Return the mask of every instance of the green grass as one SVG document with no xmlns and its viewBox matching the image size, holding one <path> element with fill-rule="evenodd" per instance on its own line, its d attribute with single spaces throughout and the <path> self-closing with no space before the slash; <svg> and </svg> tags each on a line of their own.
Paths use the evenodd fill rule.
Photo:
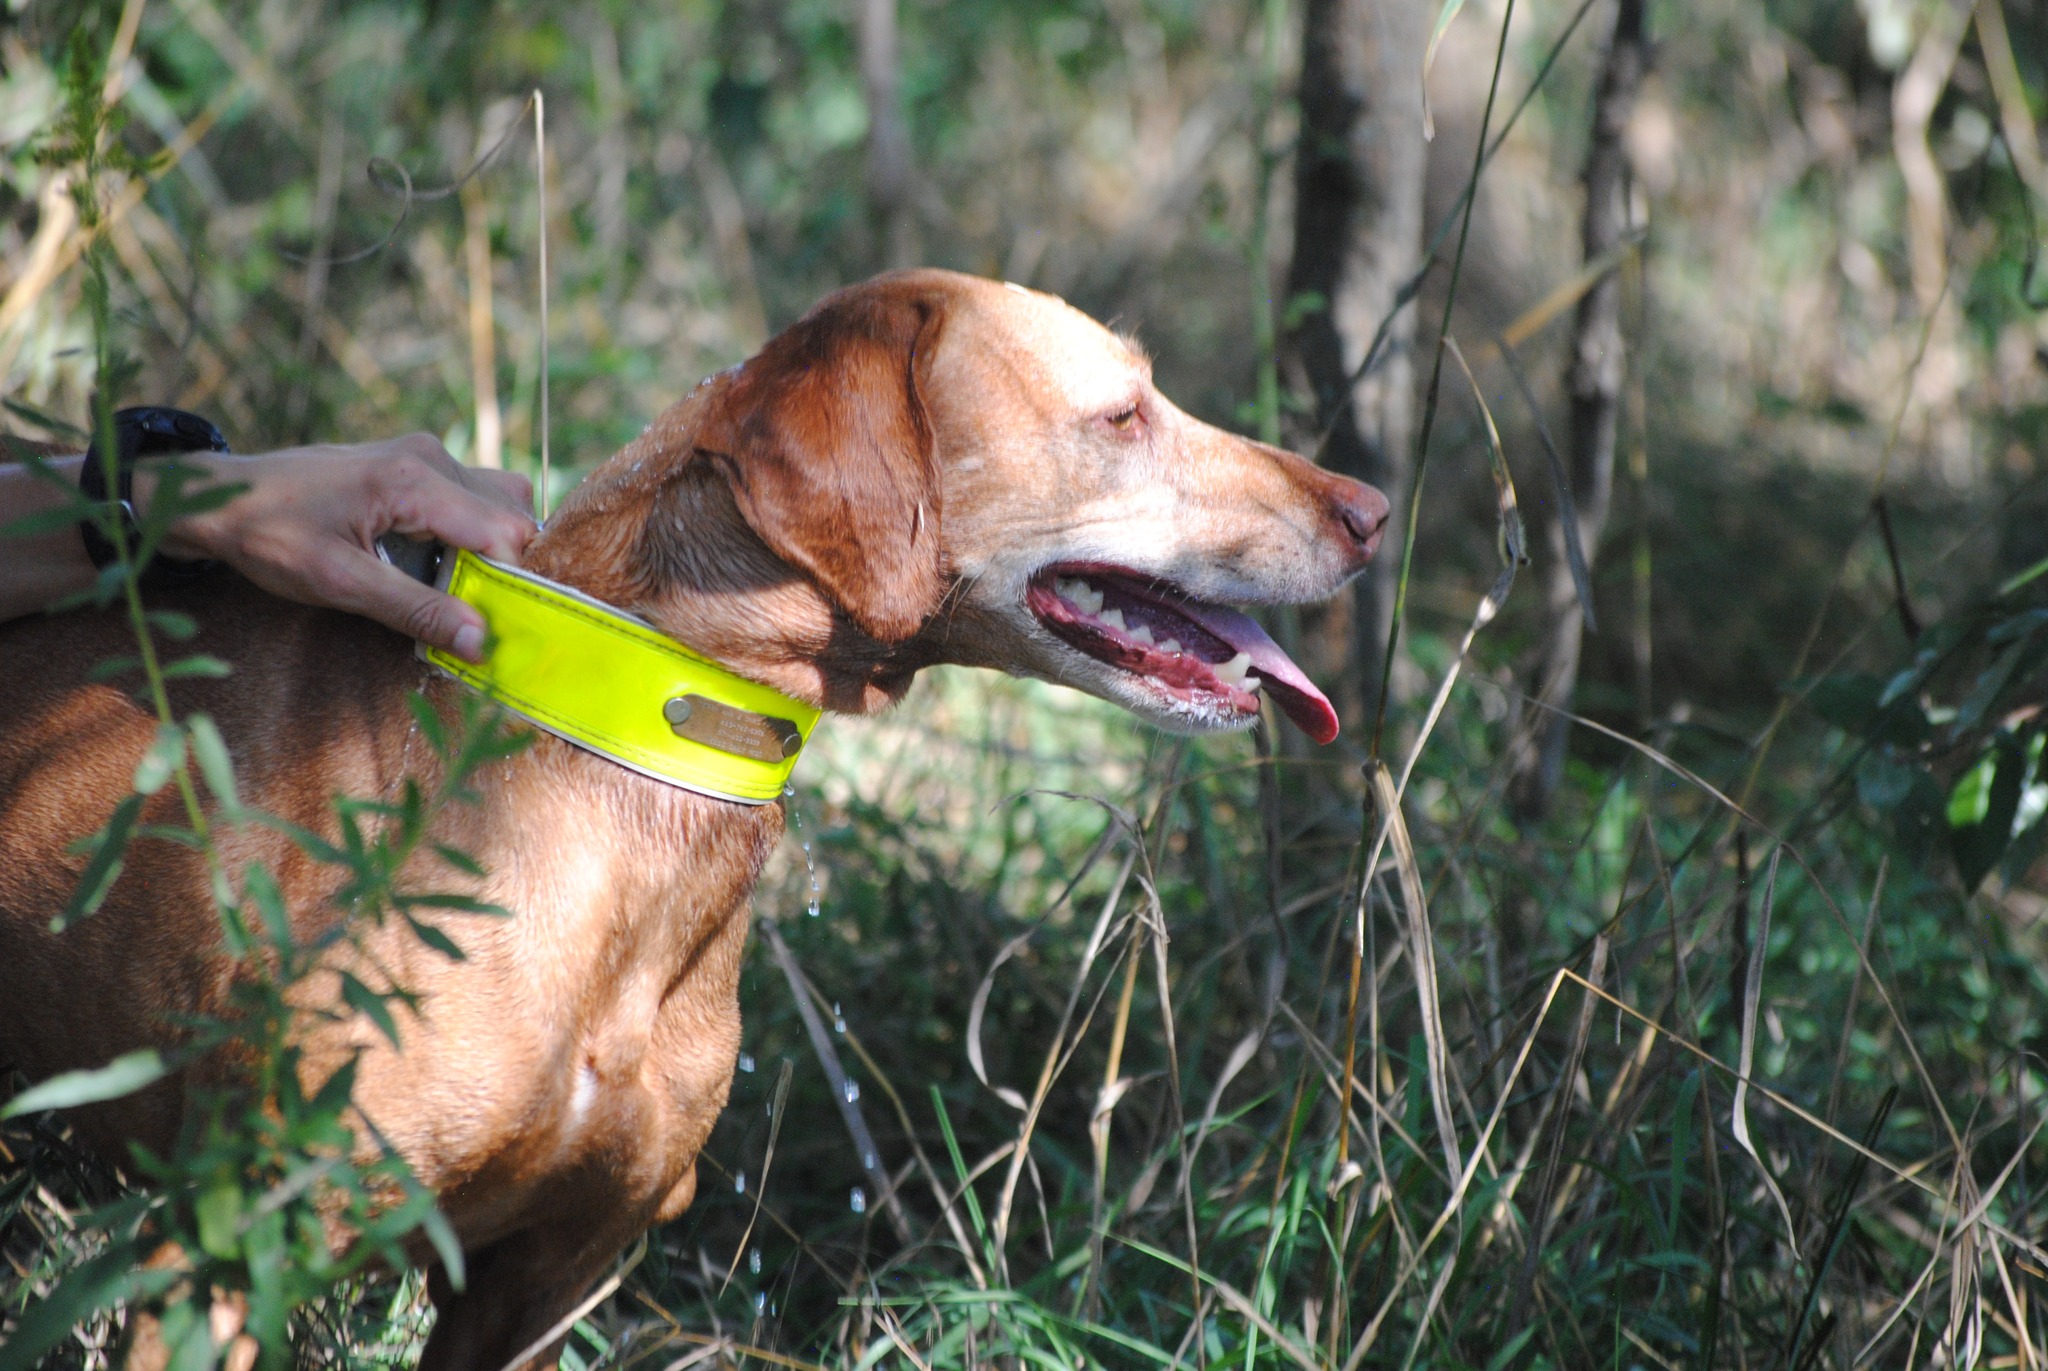
<svg viewBox="0 0 2048 1371">
<path fill-rule="evenodd" d="M 1885 97 L 1848 6 L 1658 6 L 1660 101 L 1686 137 L 1684 175 L 1655 197 L 1643 349 L 1650 483 L 1618 488 L 1612 538 L 1641 526 L 1649 559 L 1654 718 L 1636 727 L 1632 561 L 1611 546 L 1594 566 L 1605 636 L 1589 642 L 1580 706 L 1645 747 L 1581 726 L 1554 811 L 1529 832 L 1506 821 L 1507 743 L 1536 626 L 1528 582 L 1479 641 L 1404 795 L 1412 862 L 1393 845 L 1360 893 L 1374 832 L 1353 750 L 1265 762 L 1249 739 L 1179 742 L 1073 693 L 974 673 L 931 671 L 889 718 L 831 723 L 800 770 L 790 833 L 756 895 L 806 984 L 755 940 L 742 985 L 746 1054 L 686 1217 L 657 1231 L 571 1338 L 568 1366 L 1760 1368 L 2043 1364 L 2044 875 L 2017 857 L 1965 896 L 1943 830 L 1958 775 L 1988 813 L 1999 775 L 1968 763 L 2042 731 L 2018 706 L 1961 729 L 1974 675 L 2006 649 L 1973 630 L 1908 698 L 1930 741 L 1901 751 L 1835 693 L 1777 715 L 1824 597 L 1817 653 L 1796 670 L 1898 672 L 1913 660 L 1865 512 L 1897 389 L 1885 350 L 1911 355 L 1924 321 L 1851 292 L 1790 318 L 1780 304 L 1863 245 L 1904 301 L 1904 240 L 1883 145 L 1786 173 L 1811 64 L 1862 102 Z M 282 84 L 251 83 L 192 164 L 155 179 L 111 270 L 112 308 L 150 391 L 221 413 L 241 446 L 428 427 L 464 445 L 472 416 L 458 208 L 423 198 L 392 248 L 332 274 L 313 360 L 300 255 L 326 230 L 348 251 L 377 242 L 399 209 L 353 168 L 390 156 L 428 188 L 461 171 L 482 108 L 547 84 L 555 149 L 553 397 L 558 474 L 591 465 L 769 325 L 876 265 L 862 207 L 855 34 L 833 6 L 540 7 L 524 31 L 492 29 L 468 6 L 357 6 L 307 35 L 223 5 Z M 1144 326 L 1166 388 L 1212 418 L 1273 417 L 1279 400 L 1243 339 L 1257 308 L 1261 185 L 1282 182 L 1286 96 L 1241 51 L 1274 6 L 905 6 L 906 96 L 933 202 L 932 260 L 1072 288 L 1082 306 Z M 1992 585 L 2042 558 L 2040 391 L 1957 392 L 1992 474 L 1965 490 L 1925 476 L 1941 415 L 1912 415 L 1889 495 L 1922 619 L 1961 625 Z M 48 1116 L 0 1122 L 0 1326 L 106 1250 L 81 1217 L 126 1192 Z M 1453 387 L 1419 528 L 1406 643 L 1433 687 L 1495 566 L 1481 430 Z M 1527 2 L 1503 95 L 1535 91 L 1499 176 L 1510 201 L 1568 192 L 1593 55 L 1583 34 L 1538 63 L 1577 7 Z M 2035 315 L 2016 284 L 2033 219 L 1983 166 L 1952 182 L 1967 331 L 1945 362 L 1980 377 Z M 534 204 L 520 142 L 485 180 L 508 460 L 529 462 L 535 423 Z M 298 1358 L 311 1365 L 409 1366 L 430 1321 L 416 1274 L 349 1279 L 296 1316 Z M 29 302 L 18 337 L 21 417 L 82 417 L 93 382 L 76 272 Z M 1152 244 L 1120 197 L 1140 134 L 1242 108 L 1189 192 L 1186 231 Z M 187 121 L 255 68 L 165 7 L 147 7 L 136 49 L 165 104 Z M 1509 319 L 1561 278 L 1553 260 L 1505 251 L 1498 225 L 1453 326 Z M 57 28 L 31 6 L 27 49 L 0 82 L 23 129 L 55 113 Z M 12 267 L 39 220 L 43 167 L 18 138 L 0 163 Z M 350 131 L 340 209 L 317 223 L 318 119 Z M 119 1318 L 93 1318 L 50 1356 L 53 1366 L 106 1366 Z M 845 1122 L 847 1081 L 890 1187 L 884 1195 Z M 1422 707 L 1389 715 L 1389 758 L 1406 763 Z M 813 995 L 837 1060 L 818 1060 L 796 995 Z M 1505 439 L 1535 508 L 1531 434 Z M 1093 259 L 1146 239 L 1110 282 Z M 1839 344 L 1825 355 L 1796 346 L 1817 321 Z M 1790 50 L 1802 75 L 1779 90 L 1767 73 Z"/>
</svg>

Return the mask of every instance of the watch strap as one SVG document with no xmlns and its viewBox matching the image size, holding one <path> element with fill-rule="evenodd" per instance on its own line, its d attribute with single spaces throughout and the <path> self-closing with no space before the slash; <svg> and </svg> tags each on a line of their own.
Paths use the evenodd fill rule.
<svg viewBox="0 0 2048 1371">
<path fill-rule="evenodd" d="M 137 406 L 117 410 L 114 416 L 116 488 L 109 492 L 97 434 L 88 446 L 78 479 L 81 492 L 95 503 L 115 502 L 132 541 L 139 541 L 140 532 L 133 505 L 133 476 L 136 463 L 144 458 L 194 452 L 227 452 L 231 450 L 217 426 L 201 416 L 166 406 Z M 213 563 L 169 558 L 158 555 L 144 576 L 145 584 L 186 580 L 205 572 Z M 118 551 L 95 520 L 80 521 L 81 542 L 94 567 L 102 570 L 117 560 Z"/>
</svg>

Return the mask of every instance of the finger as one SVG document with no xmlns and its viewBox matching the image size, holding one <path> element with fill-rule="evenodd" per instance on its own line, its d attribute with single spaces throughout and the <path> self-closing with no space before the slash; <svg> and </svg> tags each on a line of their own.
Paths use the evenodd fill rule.
<svg viewBox="0 0 2048 1371">
<path fill-rule="evenodd" d="M 522 510 L 509 508 L 480 496 L 463 483 L 415 468 L 400 468 L 390 478 L 390 530 L 414 536 L 427 535 L 500 561 L 515 562 L 536 530 L 532 518 Z"/>
<path fill-rule="evenodd" d="M 525 475 L 511 471 L 466 467 L 461 469 L 463 483 L 470 489 L 485 498 L 521 513 L 529 513 L 533 508 L 533 483 Z"/>
<path fill-rule="evenodd" d="M 437 471 L 458 479 L 464 468 L 447 450 L 444 444 L 433 434 L 421 431 L 370 446 L 383 448 L 394 454 L 415 457 L 427 463 Z"/>
<path fill-rule="evenodd" d="M 487 626 L 475 607 L 430 588 L 371 555 L 352 547 L 339 547 L 320 575 L 321 598 L 334 607 L 368 617 L 401 633 L 475 662 L 481 660 Z"/>
</svg>

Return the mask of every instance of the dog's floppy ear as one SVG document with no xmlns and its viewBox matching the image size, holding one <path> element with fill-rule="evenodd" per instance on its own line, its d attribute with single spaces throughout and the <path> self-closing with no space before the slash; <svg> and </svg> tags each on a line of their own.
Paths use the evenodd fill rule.
<svg viewBox="0 0 2048 1371">
<path fill-rule="evenodd" d="M 936 611 L 943 594 L 938 528 L 940 493 L 931 429 L 919 385 L 943 318 L 940 299 L 883 282 L 839 292 L 773 339 L 730 380 L 697 441 L 698 452 L 724 467 L 743 518 L 778 557 L 807 573 L 866 633 L 886 642 L 905 641 Z"/>
</svg>

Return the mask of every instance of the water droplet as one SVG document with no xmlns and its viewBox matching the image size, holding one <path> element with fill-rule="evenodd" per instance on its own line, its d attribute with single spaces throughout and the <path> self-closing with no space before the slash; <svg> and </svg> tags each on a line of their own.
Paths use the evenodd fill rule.
<svg viewBox="0 0 2048 1371">
<path fill-rule="evenodd" d="M 755 1299 L 755 1309 L 757 1316 L 764 1314 L 766 1309 L 766 1299 L 765 1292 L 757 1292 Z"/>
<path fill-rule="evenodd" d="M 746 1193 L 747 1181 L 746 1173 L 742 1171 L 736 1174 L 734 1185 L 735 1193 L 742 1194 Z"/>
<path fill-rule="evenodd" d="M 846 1032 L 846 1022 L 839 1003 L 835 1002 L 833 1007 L 834 1013 L 834 1024 L 835 1032 L 842 1034 Z"/>
<path fill-rule="evenodd" d="M 748 1264 L 750 1273 L 759 1274 L 762 1269 L 762 1258 L 759 1248 L 754 1248 L 749 1251 Z"/>
<path fill-rule="evenodd" d="M 851 1192 L 850 1199 L 850 1208 L 853 1213 L 860 1214 L 865 1212 L 867 1202 L 864 1189 L 860 1187 L 854 1187 Z"/>
<path fill-rule="evenodd" d="M 863 1168 L 870 1171 L 877 1169 L 878 1165 L 877 1156 L 871 1151 L 863 1153 Z"/>
<path fill-rule="evenodd" d="M 851 1079 L 847 1079 L 844 1084 L 844 1097 L 848 1103 L 857 1102 L 860 1097 L 860 1091 L 858 1083 Z"/>
<path fill-rule="evenodd" d="M 753 1073 L 756 1069 L 756 1063 L 754 1058 L 751 1054 L 743 1052 L 738 1055 L 737 1069 L 743 1073 Z"/>
<path fill-rule="evenodd" d="M 793 784 L 786 784 L 782 793 L 786 797 L 794 796 L 795 792 Z"/>
<path fill-rule="evenodd" d="M 821 904 L 818 899 L 814 898 L 808 902 L 807 909 L 807 913 L 809 917 L 815 918 L 821 916 Z"/>
</svg>

